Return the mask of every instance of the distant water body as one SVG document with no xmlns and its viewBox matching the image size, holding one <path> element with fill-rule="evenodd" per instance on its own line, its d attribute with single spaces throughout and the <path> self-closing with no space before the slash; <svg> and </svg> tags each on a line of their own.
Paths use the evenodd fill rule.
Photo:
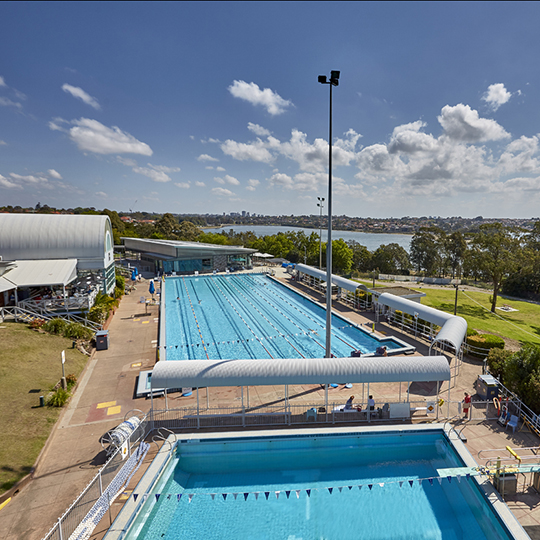
<svg viewBox="0 0 540 540">
<path fill-rule="evenodd" d="M 395 243 L 399 245 L 409 252 L 412 235 L 383 233 L 369 233 L 348 231 L 332 230 L 332 236 L 333 240 L 341 238 L 346 241 L 355 240 L 360 244 L 366 246 L 369 251 L 374 251 L 381 245 L 387 245 L 391 243 Z M 208 232 L 217 231 L 228 231 L 231 229 L 235 232 L 242 232 L 251 231 L 257 236 L 275 235 L 280 232 L 286 232 L 290 231 L 295 232 L 303 231 L 308 236 L 313 232 L 319 233 L 319 229 L 310 229 L 297 227 L 281 226 L 264 226 L 242 225 L 226 225 L 218 229 L 208 229 Z M 324 243 L 327 238 L 327 230 L 322 229 L 322 239 Z"/>
</svg>

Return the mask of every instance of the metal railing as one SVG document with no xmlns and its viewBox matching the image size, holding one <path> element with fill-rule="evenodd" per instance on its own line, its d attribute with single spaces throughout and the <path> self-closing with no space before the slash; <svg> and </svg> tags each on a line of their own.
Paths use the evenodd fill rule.
<svg viewBox="0 0 540 540">
<path fill-rule="evenodd" d="M 8 307 L 0 307 L 0 322 L 11 319 L 17 322 L 31 322 L 32 320 L 41 319 L 47 321 L 59 318 L 71 322 L 79 323 L 95 331 L 101 330 L 103 326 L 99 324 L 69 312 L 62 313 L 40 312 L 16 306 L 10 306 Z"/>
<path fill-rule="evenodd" d="M 43 540 L 67 540 L 73 533 L 107 488 L 111 483 L 123 465 L 123 461 L 122 448 L 118 448 L 67 510 L 57 521 L 44 538 Z M 130 436 L 128 446 L 130 455 L 135 447 L 148 436 L 149 423 L 146 416 Z"/>
</svg>

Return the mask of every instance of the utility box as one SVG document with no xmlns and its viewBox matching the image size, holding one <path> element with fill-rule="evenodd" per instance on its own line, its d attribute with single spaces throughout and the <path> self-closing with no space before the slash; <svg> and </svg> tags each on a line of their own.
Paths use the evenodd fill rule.
<svg viewBox="0 0 540 540">
<path fill-rule="evenodd" d="M 493 480 L 494 485 L 497 490 L 503 496 L 509 496 L 516 495 L 517 491 L 517 476 L 514 474 L 502 474 L 499 476 L 495 476 Z"/>
<path fill-rule="evenodd" d="M 476 390 L 479 397 L 483 400 L 487 400 L 492 399 L 498 397 L 499 393 L 499 389 L 497 383 L 497 379 L 490 375 L 479 375 L 477 379 Z"/>
<path fill-rule="evenodd" d="M 96 332 L 96 350 L 107 350 L 109 346 L 109 331 L 107 330 L 104 330 Z"/>
</svg>

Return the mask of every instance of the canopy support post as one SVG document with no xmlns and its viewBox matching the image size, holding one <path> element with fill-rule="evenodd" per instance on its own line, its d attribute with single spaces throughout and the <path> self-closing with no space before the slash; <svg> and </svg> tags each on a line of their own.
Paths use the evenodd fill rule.
<svg viewBox="0 0 540 540">
<path fill-rule="evenodd" d="M 196 390 L 197 402 L 197 424 L 198 430 L 200 427 L 200 415 L 199 396 L 199 389 L 197 386 Z"/>
<path fill-rule="evenodd" d="M 245 416 L 244 397 L 244 387 L 242 384 L 241 389 L 241 398 L 242 416 L 242 426 L 245 427 Z"/>
</svg>

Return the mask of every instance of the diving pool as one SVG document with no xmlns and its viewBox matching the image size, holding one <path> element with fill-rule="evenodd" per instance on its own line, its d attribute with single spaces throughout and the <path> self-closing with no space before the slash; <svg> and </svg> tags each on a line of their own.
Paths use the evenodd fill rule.
<svg viewBox="0 0 540 540">
<path fill-rule="evenodd" d="M 159 345 L 165 348 L 167 360 L 210 359 L 321 358 L 325 353 L 326 310 L 311 300 L 263 274 L 240 274 L 236 275 L 216 275 L 200 277 L 174 277 L 165 279 L 165 343 Z M 364 354 L 372 354 L 383 343 L 391 353 L 411 352 L 415 349 L 399 339 L 391 337 L 379 338 L 338 315 L 332 314 L 332 354 L 337 357 L 350 357 L 352 350 L 360 350 Z"/>
<path fill-rule="evenodd" d="M 433 540 L 504 540 L 528 537 L 506 506 L 493 491 L 488 497 L 474 475 L 474 461 L 460 441 L 450 441 L 440 426 L 407 426 L 391 430 L 377 428 L 301 430 L 294 434 L 282 432 L 191 435 L 178 435 L 173 451 L 163 452 L 161 462 L 154 463 L 137 486 L 105 539 L 150 540 L 191 539 L 220 540 L 258 540 L 268 539 L 301 540 L 315 539 L 338 540 L 426 539 Z"/>
</svg>

